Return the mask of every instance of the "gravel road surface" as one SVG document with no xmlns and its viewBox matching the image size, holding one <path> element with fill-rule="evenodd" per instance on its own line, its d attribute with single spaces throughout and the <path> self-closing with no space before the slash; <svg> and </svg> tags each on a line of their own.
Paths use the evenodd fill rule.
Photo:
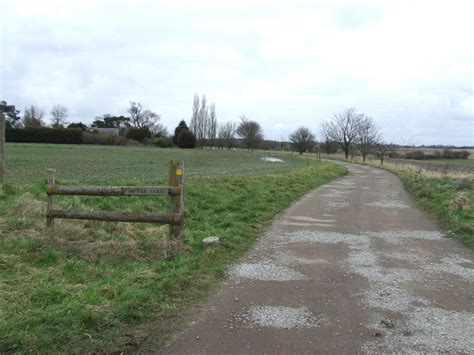
<svg viewBox="0 0 474 355">
<path fill-rule="evenodd" d="M 188 324 L 162 352 L 166 354 L 278 354 L 424 352 L 474 353 L 474 253 L 456 241 L 445 237 L 436 227 L 413 203 L 397 177 L 385 171 L 370 167 L 345 164 L 350 174 L 310 193 L 276 218 L 270 229 L 246 258 L 232 268 L 227 279 L 207 303 L 190 315 Z"/>
</svg>

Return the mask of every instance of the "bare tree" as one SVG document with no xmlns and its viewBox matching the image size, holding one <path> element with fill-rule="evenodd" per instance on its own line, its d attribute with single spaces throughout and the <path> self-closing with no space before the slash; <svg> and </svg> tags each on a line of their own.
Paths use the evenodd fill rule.
<svg viewBox="0 0 474 355">
<path fill-rule="evenodd" d="M 229 121 L 219 126 L 218 135 L 218 143 L 220 148 L 226 147 L 229 149 L 233 148 L 234 142 L 234 138 L 236 133 L 237 125 L 235 122 Z"/>
<path fill-rule="evenodd" d="M 374 147 L 374 151 L 377 156 L 380 160 L 381 165 L 383 165 L 385 157 L 391 153 L 395 151 L 395 145 L 392 143 L 388 143 L 378 142 Z"/>
<path fill-rule="evenodd" d="M 166 127 L 162 123 L 158 122 L 151 128 L 150 129 L 151 133 L 156 137 L 168 137 L 169 135 L 169 133 Z"/>
<path fill-rule="evenodd" d="M 160 116 L 154 112 L 149 110 L 144 110 L 141 104 L 136 102 L 132 101 L 128 110 L 127 111 L 130 116 L 127 123 L 125 124 L 129 127 L 142 128 L 147 128 L 152 132 L 157 124 L 160 119 Z"/>
<path fill-rule="evenodd" d="M 196 131 L 194 132 L 196 139 L 197 143 L 202 150 L 205 142 L 208 123 L 209 113 L 207 105 L 207 100 L 205 95 L 203 95 L 201 100 L 201 104 L 199 110 L 197 118 Z"/>
<path fill-rule="evenodd" d="M 263 139 L 263 131 L 259 123 L 248 119 L 244 116 L 240 116 L 241 122 L 238 127 L 236 131 L 237 135 L 242 138 L 245 146 L 248 150 L 252 150 L 258 147 Z"/>
<path fill-rule="evenodd" d="M 380 139 L 380 132 L 375 122 L 370 116 L 362 115 L 361 119 L 358 125 L 356 141 L 356 146 L 362 156 L 364 163 L 368 155 Z"/>
<path fill-rule="evenodd" d="M 63 127 L 67 122 L 66 123 L 66 118 L 68 115 L 68 108 L 62 105 L 54 105 L 50 113 L 51 115 L 51 123 L 53 127 Z"/>
<path fill-rule="evenodd" d="M 211 147 L 215 146 L 214 145 L 217 134 L 217 118 L 216 114 L 215 105 L 213 102 L 210 106 L 209 117 L 208 115 L 207 132 L 207 137 L 210 148 Z"/>
<path fill-rule="evenodd" d="M 330 126 L 328 122 L 323 122 L 321 125 L 320 129 L 321 141 L 320 146 L 321 150 L 325 152 L 328 157 L 330 155 L 329 154 L 337 152 L 338 143 L 333 140 L 332 141 Z"/>
<path fill-rule="evenodd" d="M 193 101 L 192 112 L 192 116 L 190 122 L 190 130 L 194 133 L 192 134 L 196 134 L 197 129 L 198 125 L 198 117 L 200 104 L 199 99 L 199 95 L 196 93 L 195 93 Z"/>
<path fill-rule="evenodd" d="M 23 124 L 25 128 L 40 127 L 44 126 L 44 122 L 43 120 L 45 113 L 44 109 L 38 107 L 34 105 L 29 106 L 31 107 L 25 108 L 23 118 Z"/>
<path fill-rule="evenodd" d="M 331 139 L 337 142 L 341 147 L 344 152 L 346 160 L 348 159 L 351 148 L 358 135 L 359 126 L 363 116 L 357 113 L 357 110 L 354 108 L 349 108 L 340 113 L 336 113 L 328 124 L 328 128 Z"/>
<path fill-rule="evenodd" d="M 315 143 L 315 137 L 313 133 L 306 127 L 300 127 L 294 132 L 289 136 L 289 141 L 290 140 L 294 148 L 301 154 L 306 151 L 312 149 Z"/>
<path fill-rule="evenodd" d="M 207 103 L 206 95 L 203 95 L 200 101 L 197 93 L 194 96 L 192 111 L 192 116 L 190 122 L 190 128 L 196 139 L 196 145 L 202 149 L 207 142 L 211 148 L 214 145 L 217 134 L 217 119 L 215 109 L 215 105 L 213 102 L 208 108 Z"/>
</svg>

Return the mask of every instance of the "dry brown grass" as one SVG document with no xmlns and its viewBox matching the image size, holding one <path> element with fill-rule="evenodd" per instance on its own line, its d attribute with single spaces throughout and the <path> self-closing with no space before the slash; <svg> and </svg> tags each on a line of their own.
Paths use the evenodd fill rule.
<svg viewBox="0 0 474 355">
<path fill-rule="evenodd" d="M 442 178 L 444 177 L 460 179 L 467 178 L 473 179 L 472 172 L 461 165 L 454 165 L 447 162 L 444 164 L 440 163 L 434 164 L 430 164 L 430 160 L 421 162 L 402 159 L 394 159 L 386 158 L 384 161 L 384 166 L 390 169 L 402 171 L 421 172 L 430 177 L 435 177 Z M 380 166 L 380 160 L 370 155 L 367 159 L 366 163 L 376 166 Z M 345 160 L 343 154 L 337 153 L 339 154 L 331 154 L 330 158 L 342 160 Z M 362 157 L 358 156 L 354 156 L 352 160 L 357 163 L 362 163 Z"/>
<path fill-rule="evenodd" d="M 438 152 L 442 153 L 443 149 L 429 148 L 397 148 L 396 151 L 403 154 L 409 152 L 415 151 L 415 150 L 419 151 L 423 151 L 426 154 L 432 154 L 438 151 Z M 470 159 L 474 159 L 474 149 L 449 149 L 453 151 L 458 151 L 467 150 L 470 154 L 471 155 L 467 158 Z"/>
<path fill-rule="evenodd" d="M 188 252 L 191 248 L 181 242 L 169 240 L 167 236 L 168 226 L 140 225 L 129 223 L 109 223 L 94 221 L 68 220 L 55 219 L 54 228 L 50 229 L 45 226 L 45 220 L 46 202 L 36 198 L 30 193 L 25 193 L 16 198 L 14 208 L 9 211 L 7 220 L 21 222 L 25 227 L 11 226 L 4 229 L 15 229 L 15 234 L 20 237 L 25 237 L 39 241 L 44 246 L 52 246 L 66 254 L 73 253 L 91 261 L 96 261 L 106 257 L 110 257 L 144 261 L 155 260 L 172 260 L 176 255 Z M 72 203 L 76 206 L 81 203 L 76 201 Z"/>
<path fill-rule="evenodd" d="M 46 207 L 45 203 L 36 199 L 31 193 L 27 192 L 19 196 L 16 201 L 16 205 L 15 209 L 16 214 L 25 217 L 37 218 L 45 215 Z"/>
<path fill-rule="evenodd" d="M 389 160 L 384 162 L 384 166 L 388 167 L 388 168 L 402 171 L 423 172 L 426 176 L 431 177 L 443 178 L 444 177 L 460 179 L 465 178 L 473 178 L 473 174 L 467 171 L 457 170 L 451 170 L 447 169 L 439 170 L 428 169 L 421 166 L 415 163 L 411 163 L 406 161 L 393 161 Z M 368 162 L 373 165 L 380 165 L 380 162 L 377 160 L 369 160 Z"/>
</svg>

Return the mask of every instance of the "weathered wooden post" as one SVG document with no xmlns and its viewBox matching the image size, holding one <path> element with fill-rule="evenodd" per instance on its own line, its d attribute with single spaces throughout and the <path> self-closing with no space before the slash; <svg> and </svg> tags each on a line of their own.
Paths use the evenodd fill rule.
<svg viewBox="0 0 474 355">
<path fill-rule="evenodd" d="M 178 161 L 171 160 L 169 168 L 169 185 L 175 187 L 179 188 L 179 194 L 175 195 L 170 195 L 170 213 L 180 214 L 180 223 L 177 225 L 170 225 L 170 237 L 174 239 L 182 239 L 184 230 L 184 166 L 184 162 L 177 160 Z"/>
<path fill-rule="evenodd" d="M 46 222 L 47 227 L 53 227 L 54 225 L 54 219 L 50 217 L 50 212 L 53 208 L 53 195 L 48 195 L 47 200 L 47 224 Z M 48 187 L 54 185 L 55 183 L 55 169 L 49 169 L 47 170 L 48 178 Z"/>
<path fill-rule="evenodd" d="M 5 138 L 5 117 L 2 112 L 1 114 L 0 112 L 0 185 L 3 185 L 5 180 Z"/>
</svg>

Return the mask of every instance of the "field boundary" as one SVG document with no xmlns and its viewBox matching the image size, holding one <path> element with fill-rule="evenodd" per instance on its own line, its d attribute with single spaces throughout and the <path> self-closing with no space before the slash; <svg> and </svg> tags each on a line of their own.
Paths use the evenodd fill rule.
<svg viewBox="0 0 474 355">
<path fill-rule="evenodd" d="M 169 166 L 169 186 L 94 186 L 60 185 L 55 183 L 55 169 L 48 169 L 48 183 L 46 191 L 48 197 L 47 201 L 46 222 L 47 227 L 54 228 L 54 218 L 73 219 L 79 219 L 118 222 L 138 222 L 168 224 L 170 225 L 170 237 L 176 239 L 182 239 L 184 230 L 184 162 L 177 160 L 171 160 Z M 168 196 L 170 200 L 170 212 L 158 214 L 131 212 L 103 211 L 84 211 L 78 210 L 68 211 L 53 209 L 53 195 L 79 196 L 100 196 L 104 197 L 115 196 Z"/>
</svg>

